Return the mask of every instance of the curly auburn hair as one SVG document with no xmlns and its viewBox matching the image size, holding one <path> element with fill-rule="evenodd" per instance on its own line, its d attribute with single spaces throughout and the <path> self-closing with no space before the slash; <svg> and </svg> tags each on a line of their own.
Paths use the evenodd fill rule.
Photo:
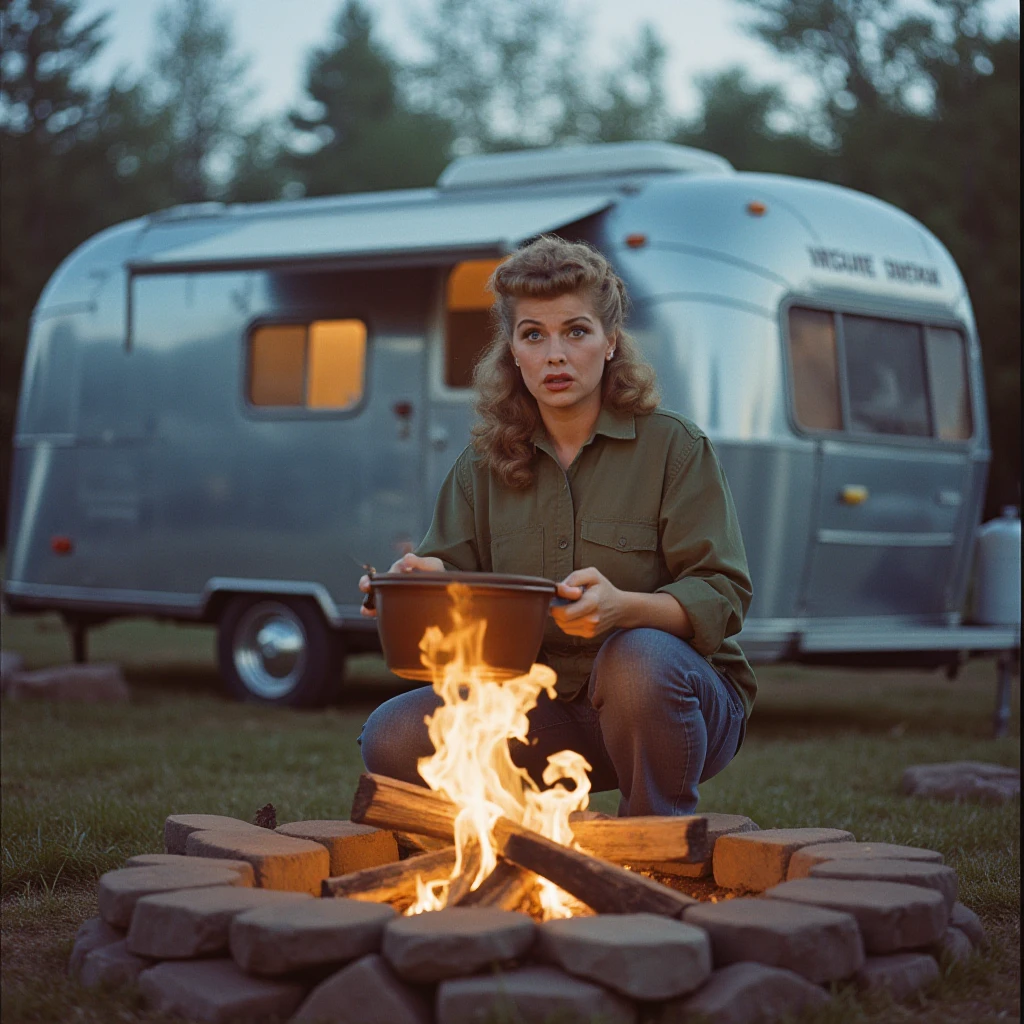
<svg viewBox="0 0 1024 1024">
<path fill-rule="evenodd" d="M 478 419 L 472 430 L 473 448 L 504 484 L 512 489 L 524 489 L 533 484 L 535 451 L 530 440 L 541 421 L 538 403 L 526 388 L 511 351 L 517 298 L 554 298 L 571 293 L 588 296 L 607 336 L 617 339 L 613 357 L 605 366 L 602 382 L 602 404 L 617 412 L 640 414 L 652 412 L 659 402 L 654 371 L 623 327 L 628 301 L 625 287 L 603 254 L 588 244 L 545 234 L 517 250 L 496 268 L 486 285 L 495 297 L 491 312 L 494 335 L 474 369 L 473 384 L 478 396 L 475 405 Z"/>
</svg>

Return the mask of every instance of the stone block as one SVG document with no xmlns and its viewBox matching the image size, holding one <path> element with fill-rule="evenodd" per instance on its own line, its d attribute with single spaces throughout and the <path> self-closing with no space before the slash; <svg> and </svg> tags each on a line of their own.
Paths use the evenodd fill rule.
<svg viewBox="0 0 1024 1024">
<path fill-rule="evenodd" d="M 242 820 L 227 816 L 214 814 L 177 814 L 166 817 L 164 827 L 164 845 L 166 854 L 186 855 L 187 836 L 197 831 L 230 829 L 257 830 L 258 826 Z"/>
<path fill-rule="evenodd" d="M 907 860 L 840 860 L 820 862 L 811 868 L 809 877 L 893 882 L 923 886 L 934 889 L 941 894 L 946 903 L 947 913 L 951 913 L 956 900 L 958 881 L 956 871 L 942 864 Z"/>
<path fill-rule="evenodd" d="M 127 938 L 128 948 L 135 954 L 158 959 L 183 959 L 227 953 L 229 944 L 229 931 L 233 918 L 242 913 L 260 908 L 286 910 L 286 904 L 313 900 L 308 894 L 249 888 L 223 886 L 148 895 L 137 901 Z"/>
<path fill-rule="evenodd" d="M 825 828 L 804 828 L 800 829 L 772 829 L 722 835 L 716 842 L 713 855 L 713 873 L 716 884 L 723 888 L 759 892 L 784 881 L 792 854 L 800 848 L 817 844 L 850 841 L 855 837 L 845 830 Z"/>
<path fill-rule="evenodd" d="M 138 985 L 148 1006 L 160 1013 L 173 1014 L 206 1024 L 236 1024 L 240 1019 L 249 1024 L 286 1019 L 296 1010 L 305 997 L 308 987 L 304 983 L 248 977 L 229 959 L 186 961 L 166 961 L 148 969 L 139 976 Z"/>
<path fill-rule="evenodd" d="M 983 925 L 978 915 L 959 901 L 953 904 L 950 919 L 950 925 L 957 928 L 965 933 L 975 948 L 985 948 L 988 944 L 988 939 Z"/>
<path fill-rule="evenodd" d="M 635 1024 L 639 1015 L 633 1004 L 597 985 L 567 975 L 552 967 L 532 966 L 510 971 L 443 981 L 438 988 L 436 1006 L 436 1024 L 476 1024 L 491 1020 L 515 1020 L 517 1024 L 548 1024 L 552 1021 L 600 1021 L 604 1024 Z"/>
<path fill-rule="evenodd" d="M 87 920 L 77 930 L 71 955 L 69 961 L 68 970 L 69 976 L 76 977 L 86 956 L 94 950 L 124 940 L 125 934 L 123 930 L 112 927 L 101 917 L 97 916 Z"/>
<path fill-rule="evenodd" d="M 819 906 L 851 914 L 856 918 L 868 954 L 882 954 L 917 948 L 939 941 L 946 930 L 948 917 L 945 901 L 938 891 L 923 886 L 884 882 L 807 878 L 786 882 L 769 890 L 766 895 L 771 898 Z"/>
<path fill-rule="evenodd" d="M 928 949 L 929 953 L 941 962 L 952 963 L 960 963 L 966 961 L 974 952 L 974 947 L 969 937 L 963 931 L 954 927 L 948 927 L 940 940 Z"/>
<path fill-rule="evenodd" d="M 867 958 L 863 966 L 857 973 L 854 980 L 857 987 L 864 991 L 874 992 L 885 991 L 896 1001 L 903 1000 L 925 988 L 939 978 L 940 972 L 937 962 L 931 955 L 915 952 Z"/>
<path fill-rule="evenodd" d="M 153 965 L 153 960 L 135 955 L 128 950 L 126 940 L 122 939 L 117 942 L 94 949 L 83 960 L 80 975 L 80 982 L 87 987 L 118 987 L 135 983 L 141 972 Z"/>
<path fill-rule="evenodd" d="M 198 858 L 190 858 L 183 854 L 148 853 L 131 856 L 125 863 L 124 867 L 147 867 L 176 866 L 195 867 Z M 220 867 L 229 868 L 239 873 L 246 881 L 246 885 L 253 886 L 255 878 L 252 866 L 248 862 L 218 858 L 210 861 Z"/>
<path fill-rule="evenodd" d="M 323 879 L 329 875 L 330 859 L 327 849 L 319 843 L 281 835 L 271 830 L 253 827 L 247 830 L 224 829 L 191 832 L 186 841 L 186 853 L 190 857 L 223 858 L 248 861 L 253 867 L 256 886 L 262 888 L 306 892 L 319 897 Z"/>
<path fill-rule="evenodd" d="M 713 851 L 716 842 L 722 835 L 758 831 L 760 827 L 746 816 L 711 812 L 705 813 L 701 812 L 701 816 L 707 819 L 708 848 L 711 852 L 707 860 L 695 863 L 686 863 L 675 861 L 654 862 L 643 866 L 660 872 L 678 877 L 701 878 L 710 877 L 712 873 Z"/>
<path fill-rule="evenodd" d="M 904 771 L 901 782 L 901 788 L 906 794 L 958 802 L 1003 803 L 1020 795 L 1021 781 L 1019 770 L 996 764 L 972 761 L 963 761 L 912 766 Z"/>
<path fill-rule="evenodd" d="M 157 893 L 212 886 L 247 886 L 247 881 L 236 871 L 206 862 L 197 862 L 191 866 L 163 866 L 122 868 L 105 873 L 99 880 L 98 895 L 100 915 L 109 925 L 127 930 L 137 901 L 142 897 Z"/>
<path fill-rule="evenodd" d="M 380 950 L 385 926 L 397 915 L 390 905 L 339 898 L 305 901 L 291 906 L 274 906 L 248 911 L 235 918 L 231 925 L 230 948 L 235 962 L 249 974 L 280 975 L 295 970 L 331 964 L 340 965 Z"/>
<path fill-rule="evenodd" d="M 653 1017 L 655 1024 L 691 1024 L 693 1020 L 712 1021 L 716 1024 L 769 1024 L 783 1017 L 789 1019 L 827 1004 L 830 998 L 823 989 L 790 971 L 757 963 L 740 962 L 715 970 L 706 984 L 692 995 L 665 1003 Z"/>
<path fill-rule="evenodd" d="M 768 899 L 754 898 L 700 903 L 684 911 L 684 920 L 706 931 L 710 938 L 714 963 L 717 968 L 740 962 L 755 962 L 792 971 L 818 985 L 850 977 L 864 962 L 865 954 L 857 922 L 852 915 L 819 907 Z"/>
<path fill-rule="evenodd" d="M 40 670 L 15 672 L 9 677 L 4 693 L 10 699 L 37 699 L 55 701 L 86 702 L 125 702 L 129 700 L 130 692 L 119 666 L 112 663 L 95 663 L 91 664 L 68 664 Z"/>
<path fill-rule="evenodd" d="M 790 858 L 786 880 L 811 876 L 811 869 L 817 864 L 827 861 L 841 860 L 859 862 L 871 860 L 902 860 L 940 864 L 944 862 L 941 853 L 921 848 L 885 843 L 853 842 L 843 842 L 812 845 L 795 851 Z"/>
<path fill-rule="evenodd" d="M 283 835 L 319 843 L 327 849 L 330 857 L 330 876 L 339 876 L 360 870 L 394 862 L 399 859 L 397 842 L 392 832 L 344 820 L 312 820 L 288 823 L 278 826 L 276 831 Z"/>
<path fill-rule="evenodd" d="M 596 982 L 630 998 L 651 1001 L 678 997 L 699 987 L 711 972 L 711 947 L 707 934 L 700 928 L 658 915 L 638 913 L 619 915 L 601 915 L 548 921 L 539 927 L 535 957 L 560 967 L 569 974 Z"/>
<path fill-rule="evenodd" d="M 491 908 L 455 907 L 440 911 L 393 919 L 385 927 L 382 952 L 399 976 L 408 981 L 422 983 L 471 974 L 480 969 L 505 962 L 521 955 L 533 944 L 536 929 L 533 920 L 524 914 Z"/>
<path fill-rule="evenodd" d="M 425 991 L 401 981 L 380 954 L 370 954 L 355 961 L 314 988 L 289 1024 L 433 1024 L 432 1004 Z"/>
</svg>

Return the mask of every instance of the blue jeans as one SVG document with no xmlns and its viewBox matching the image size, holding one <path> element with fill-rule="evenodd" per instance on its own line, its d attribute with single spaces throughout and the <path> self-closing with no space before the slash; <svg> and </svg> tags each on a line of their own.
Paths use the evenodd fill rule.
<svg viewBox="0 0 1024 1024">
<path fill-rule="evenodd" d="M 580 752 L 592 766 L 591 778 L 593 791 L 621 790 L 620 815 L 680 815 L 694 813 L 698 802 L 698 784 L 721 772 L 736 754 L 746 728 L 743 707 L 736 689 L 686 642 L 661 630 L 641 628 L 613 632 L 601 647 L 587 686 L 570 702 L 541 696 L 530 716 L 529 743 L 512 742 L 512 758 L 539 782 L 549 755 L 566 748 Z M 416 760 L 434 752 L 423 721 L 441 702 L 429 686 L 403 693 L 379 706 L 368 719 L 359 738 L 363 760 L 369 771 L 422 785 Z"/>
</svg>

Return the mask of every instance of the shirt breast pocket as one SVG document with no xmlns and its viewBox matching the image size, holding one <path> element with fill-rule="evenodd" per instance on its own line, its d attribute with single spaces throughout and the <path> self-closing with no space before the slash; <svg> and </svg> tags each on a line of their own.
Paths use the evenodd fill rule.
<svg viewBox="0 0 1024 1024">
<path fill-rule="evenodd" d="M 659 534 L 656 524 L 585 519 L 581 523 L 581 551 L 580 568 L 595 567 L 618 589 L 636 592 L 652 592 L 658 587 L 661 576 L 661 556 L 658 549 Z"/>
<path fill-rule="evenodd" d="M 491 537 L 491 548 L 492 572 L 544 577 L 544 527 L 540 525 L 533 525 Z"/>
</svg>

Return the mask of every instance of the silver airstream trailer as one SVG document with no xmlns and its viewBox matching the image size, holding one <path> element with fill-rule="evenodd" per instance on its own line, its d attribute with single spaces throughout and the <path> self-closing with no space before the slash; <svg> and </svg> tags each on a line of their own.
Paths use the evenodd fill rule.
<svg viewBox="0 0 1024 1024">
<path fill-rule="evenodd" d="M 53 275 L 35 310 L 17 418 L 4 597 L 13 611 L 58 610 L 75 629 L 82 658 L 84 627 L 117 615 L 144 615 L 218 624 L 221 672 L 235 695 L 278 704 L 314 704 L 340 676 L 344 655 L 376 645 L 374 625 L 359 616 L 358 562 L 385 567 L 425 533 L 439 483 L 469 436 L 472 362 L 488 336 L 485 280 L 497 261 L 523 240 L 547 231 L 589 240 L 611 257 L 634 297 L 631 327 L 657 369 L 665 404 L 691 417 L 711 436 L 725 466 L 741 519 L 756 595 L 740 639 L 752 660 L 898 659 L 935 664 L 969 651 L 1019 648 L 1019 626 L 967 627 L 960 622 L 990 458 L 979 348 L 965 283 L 946 249 L 920 223 L 883 202 L 840 187 L 782 176 L 738 173 L 721 157 L 664 143 L 627 143 L 458 158 L 431 189 L 250 205 L 179 207 L 109 229 L 77 249 Z"/>
</svg>

